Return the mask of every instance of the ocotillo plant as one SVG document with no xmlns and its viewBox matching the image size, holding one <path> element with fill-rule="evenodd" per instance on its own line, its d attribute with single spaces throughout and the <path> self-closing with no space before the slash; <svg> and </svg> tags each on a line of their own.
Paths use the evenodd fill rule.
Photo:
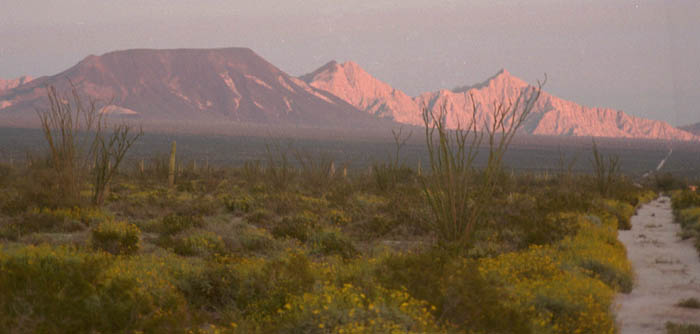
<svg viewBox="0 0 700 334">
<path fill-rule="evenodd" d="M 172 143 L 169 164 L 168 183 L 169 187 L 173 187 L 175 182 L 175 178 L 176 156 L 176 142 L 174 141 Z"/>
</svg>

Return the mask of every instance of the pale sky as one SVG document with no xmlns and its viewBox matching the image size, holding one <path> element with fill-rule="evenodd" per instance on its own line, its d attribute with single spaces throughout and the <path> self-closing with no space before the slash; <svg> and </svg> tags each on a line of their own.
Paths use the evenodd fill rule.
<svg viewBox="0 0 700 334">
<path fill-rule="evenodd" d="M 356 62 L 371 74 L 412 96 L 427 91 L 478 83 L 504 67 L 513 74 L 533 83 L 546 72 L 550 80 L 544 89 L 555 95 L 586 105 L 621 109 L 633 115 L 667 121 L 676 126 L 700 121 L 700 0 L 600 0 L 578 1 L 546 0 L 482 0 L 476 1 L 390 0 L 227 0 L 0 0 L 0 77 L 9 78 L 24 75 L 38 76 L 55 74 L 75 64 L 87 55 L 132 48 L 203 48 L 241 46 L 249 47 L 290 75 L 300 75 L 311 71 L 331 60 Z"/>
</svg>

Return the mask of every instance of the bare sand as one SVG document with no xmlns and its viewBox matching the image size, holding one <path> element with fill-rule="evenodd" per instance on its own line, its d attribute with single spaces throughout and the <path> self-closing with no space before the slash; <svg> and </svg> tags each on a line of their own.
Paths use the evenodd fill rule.
<svg viewBox="0 0 700 334">
<path fill-rule="evenodd" d="M 693 297 L 700 299 L 700 258 L 690 240 L 680 240 L 678 234 L 681 230 L 680 225 L 673 222 L 670 200 L 668 197 L 661 197 L 641 207 L 631 221 L 632 229 L 628 231 L 619 231 L 618 239 L 626 246 L 629 259 L 633 266 L 636 278 L 635 285 L 631 293 L 618 295 L 615 304 L 618 326 L 621 334 L 665 333 L 665 323 L 669 321 L 679 323 L 691 323 L 700 324 L 700 309 L 692 309 L 675 306 L 680 300 Z"/>
</svg>

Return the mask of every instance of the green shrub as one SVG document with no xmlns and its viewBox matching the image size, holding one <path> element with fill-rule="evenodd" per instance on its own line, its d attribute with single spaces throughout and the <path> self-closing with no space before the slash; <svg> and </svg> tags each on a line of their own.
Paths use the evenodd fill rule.
<svg viewBox="0 0 700 334">
<path fill-rule="evenodd" d="M 206 231 L 194 231 L 185 236 L 173 240 L 173 251 L 179 255 L 188 256 L 203 256 L 201 257 L 212 256 L 218 254 L 225 254 L 225 244 L 221 237 L 213 233 Z"/>
<path fill-rule="evenodd" d="M 161 225 L 162 223 L 162 233 L 168 235 L 172 235 L 186 230 L 203 226 L 204 223 L 202 218 L 200 216 L 185 214 L 176 214 L 172 213 L 174 214 L 169 214 L 162 218 Z"/>
<path fill-rule="evenodd" d="M 344 226 L 350 223 L 350 218 L 341 210 L 331 209 L 327 215 L 327 217 L 330 223 L 334 225 L 340 226 Z"/>
<path fill-rule="evenodd" d="M 136 253 L 139 248 L 139 244 L 141 233 L 138 227 L 129 223 L 121 221 L 108 221 L 102 223 L 92 230 L 91 237 L 91 243 L 94 249 L 99 249 L 117 255 L 130 255 Z"/>
<path fill-rule="evenodd" d="M 618 229 L 623 230 L 627 230 L 631 229 L 631 218 L 635 213 L 635 207 L 627 203 L 622 202 L 615 200 L 604 200 L 599 202 L 599 205 L 601 209 L 613 215 L 617 218 L 618 224 Z"/>
<path fill-rule="evenodd" d="M 396 221 L 392 220 L 389 216 L 382 214 L 376 214 L 362 221 L 355 223 L 352 228 L 356 235 L 360 235 L 364 237 L 369 237 L 376 238 L 381 237 L 392 231 L 398 224 Z"/>
<path fill-rule="evenodd" d="M 672 207 L 675 213 L 679 210 L 695 206 L 700 206 L 700 194 L 687 189 L 678 191 L 674 191 L 671 196 L 672 200 Z"/>
<path fill-rule="evenodd" d="M 294 297 L 279 310 L 279 315 L 269 320 L 265 329 L 270 332 L 281 333 L 309 333 L 313 334 L 336 333 L 445 333 L 431 313 L 427 303 L 416 300 L 404 291 L 395 291 L 378 288 L 376 294 L 370 297 L 364 294 L 362 290 L 347 284 L 342 287 L 331 285 L 323 285 L 320 290 L 312 294 L 306 294 Z"/>
<path fill-rule="evenodd" d="M 690 208 L 681 209 L 677 214 L 677 219 L 681 224 L 682 228 L 688 228 L 700 223 L 700 207 L 688 207 Z"/>
<path fill-rule="evenodd" d="M 268 210 L 262 208 L 258 208 L 249 213 L 245 218 L 249 222 L 255 224 L 264 224 L 269 223 L 274 219 L 274 214 Z"/>
<path fill-rule="evenodd" d="M 106 253 L 85 253 L 72 248 L 43 246 L 37 247 L 30 246 L 3 250 L 0 255 L 0 327 L 10 333 L 102 333 L 171 332 L 183 326 L 188 318 L 182 298 L 168 283 L 159 278 L 163 273 L 154 265 L 164 260 L 135 265 L 142 259 L 118 260 Z"/>
<path fill-rule="evenodd" d="M 507 294 L 497 286 L 486 280 L 478 270 L 477 264 L 473 260 L 459 259 L 442 248 L 435 248 L 425 252 L 400 254 L 392 254 L 385 258 L 374 271 L 381 285 L 390 289 L 405 289 L 415 298 L 426 301 L 435 306 L 433 314 L 438 315 L 445 321 L 463 331 L 480 333 L 485 332 L 531 333 L 527 315 L 521 310 L 506 306 Z"/>
<path fill-rule="evenodd" d="M 176 211 L 182 215 L 201 216 L 210 216 L 216 214 L 221 204 L 221 203 L 210 196 L 199 196 L 185 203 Z"/>
<path fill-rule="evenodd" d="M 634 285 L 633 277 L 630 272 L 616 268 L 608 263 L 604 263 L 591 259 L 582 259 L 578 265 L 584 269 L 588 270 L 594 274 L 599 279 L 607 285 L 615 289 L 624 293 L 628 293 L 631 292 Z"/>
<path fill-rule="evenodd" d="M 209 310 L 220 310 L 229 309 L 258 320 L 267 316 L 277 315 L 277 310 L 283 306 L 292 295 L 297 295 L 311 290 L 315 282 L 310 261 L 302 254 L 296 253 L 288 253 L 280 257 L 266 261 L 259 259 L 244 258 L 240 259 L 224 259 L 219 262 L 208 262 L 203 266 L 182 274 L 177 283 L 179 288 L 185 295 L 190 303 L 199 308 Z"/>
<path fill-rule="evenodd" d="M 682 300 L 676 304 L 676 305 L 680 307 L 696 309 L 700 309 L 700 301 L 696 298 L 688 298 Z"/>
<path fill-rule="evenodd" d="M 311 240 L 314 252 L 326 255 L 338 255 L 345 259 L 348 259 L 358 254 L 358 252 L 350 240 L 337 229 L 331 229 L 327 230 L 323 230 L 319 231 L 313 235 Z"/>
<path fill-rule="evenodd" d="M 238 195 L 225 197 L 224 202 L 225 205 L 228 210 L 234 213 L 241 214 L 246 214 L 251 212 L 253 208 L 254 199 L 250 196 L 246 194 L 240 194 Z"/>
<path fill-rule="evenodd" d="M 277 249 L 277 243 L 271 234 L 265 229 L 256 227 L 248 224 L 242 223 L 243 224 L 231 226 L 227 232 L 220 234 L 222 237 L 227 250 L 234 253 L 250 253 L 267 254 Z"/>
<path fill-rule="evenodd" d="M 678 324 L 670 322 L 667 322 L 666 325 L 667 334 L 700 334 L 700 325 L 690 324 Z"/>
<path fill-rule="evenodd" d="M 504 308 L 514 310 L 528 321 L 534 333 L 606 333 L 613 332 L 615 328 L 614 319 L 610 311 L 614 291 L 598 279 L 582 275 L 561 260 L 563 254 L 557 253 L 557 248 L 550 246 L 533 246 L 526 251 L 507 253 L 494 258 L 479 259 L 479 271 L 488 279 L 502 285 L 509 293 L 508 298 L 503 299 Z"/>
<path fill-rule="evenodd" d="M 283 217 L 281 221 L 275 224 L 275 225 L 272 229 L 272 235 L 279 238 L 288 237 L 294 238 L 302 242 L 306 242 L 307 241 L 312 230 L 316 225 L 317 218 L 311 213 L 305 212 L 302 214 Z"/>
</svg>

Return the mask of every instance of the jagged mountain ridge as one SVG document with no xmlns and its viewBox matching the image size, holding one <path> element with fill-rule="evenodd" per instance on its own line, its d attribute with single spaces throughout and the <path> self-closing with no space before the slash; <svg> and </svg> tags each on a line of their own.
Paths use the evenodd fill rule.
<svg viewBox="0 0 700 334">
<path fill-rule="evenodd" d="M 104 112 L 125 114 L 147 120 L 237 122 L 331 126 L 368 124 L 375 123 L 375 119 L 329 93 L 311 87 L 302 81 L 285 73 L 247 48 L 226 48 L 222 49 L 184 49 L 160 50 L 140 49 L 110 52 L 100 56 L 89 56 L 70 69 L 53 76 L 41 77 L 0 94 L 0 116 L 35 117 L 34 113 L 29 111 L 46 106 L 46 87 L 51 84 L 61 91 L 66 91 L 71 81 L 81 94 L 102 101 L 111 101 Z"/>
<path fill-rule="evenodd" d="M 330 62 L 317 70 L 301 77 L 305 81 L 313 87 L 325 90 L 366 112 L 388 118 L 401 123 L 421 126 L 423 122 L 422 115 L 423 106 L 436 113 L 444 105 L 446 109 L 446 120 L 449 128 L 468 125 L 473 119 L 471 95 L 477 108 L 476 119 L 478 125 L 481 129 L 493 120 L 493 101 L 514 101 L 532 86 L 503 69 L 487 80 L 475 85 L 424 93 L 413 98 L 370 75 L 355 63 L 349 62 L 341 64 Z M 673 127 L 665 122 L 646 119 L 629 115 L 621 111 L 608 108 L 587 107 L 557 97 L 543 91 L 535 106 L 531 115 L 521 129 L 526 133 L 536 135 L 554 135 L 677 140 L 700 140 L 696 135 Z"/>
</svg>

